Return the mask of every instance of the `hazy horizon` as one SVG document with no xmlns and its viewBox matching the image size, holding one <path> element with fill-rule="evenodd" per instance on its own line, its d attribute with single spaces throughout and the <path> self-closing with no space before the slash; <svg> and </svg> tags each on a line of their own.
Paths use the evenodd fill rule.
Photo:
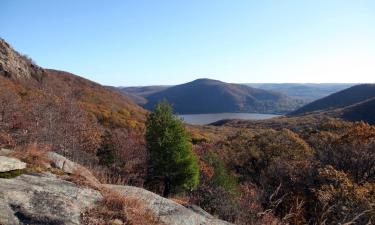
<svg viewBox="0 0 375 225">
<path fill-rule="evenodd" d="M 175 85 L 206 77 L 232 83 L 375 83 L 375 12 L 375 2 L 370 0 L 352 1 L 290 1 L 199 1 L 178 2 L 174 1 L 153 2 L 149 1 L 76 1 L 70 0 L 59 2 L 43 0 L 2 0 L 0 4 L 0 35 L 17 50 L 31 57 L 41 66 L 70 72 L 105 85 L 121 86 Z"/>
<path fill-rule="evenodd" d="M 365 84 L 363 83 L 356 83 L 338 82 L 329 82 L 323 83 L 325 82 L 314 82 L 316 83 L 310 82 L 246 82 L 242 83 L 230 82 L 226 82 L 229 83 L 239 84 L 248 85 L 265 85 L 269 84 L 276 85 L 348 85 Z M 137 85 L 131 85 L 127 86 L 123 85 L 115 86 L 113 87 L 120 87 L 118 88 L 127 87 L 138 87 L 157 86 L 174 86 L 187 83 L 190 82 L 201 79 L 205 79 L 216 80 L 218 79 L 213 78 L 201 77 L 202 78 L 197 78 L 193 80 L 189 80 L 181 83 L 167 84 L 157 84 Z M 223 80 L 218 80 L 220 81 L 222 81 Z"/>
</svg>

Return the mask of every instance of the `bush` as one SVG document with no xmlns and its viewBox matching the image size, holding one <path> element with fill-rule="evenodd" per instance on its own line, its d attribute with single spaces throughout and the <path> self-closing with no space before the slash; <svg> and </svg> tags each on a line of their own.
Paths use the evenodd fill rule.
<svg viewBox="0 0 375 225">
<path fill-rule="evenodd" d="M 6 172 L 0 172 L 0 178 L 3 178 L 8 179 L 16 177 L 23 174 L 24 172 L 25 174 L 25 170 L 23 168 L 22 170 L 18 169 L 19 170 L 14 170 Z"/>
<path fill-rule="evenodd" d="M 359 123 L 354 125 L 338 138 L 332 140 L 326 145 L 318 149 L 319 154 L 319 158 L 324 164 L 333 166 L 338 169 L 346 172 L 353 178 L 355 182 L 362 184 L 366 182 L 375 182 L 375 129 L 374 127 L 364 123 Z"/>
<path fill-rule="evenodd" d="M 227 170 L 223 161 L 215 154 L 211 152 L 209 152 L 206 157 L 207 164 L 213 167 L 214 174 L 213 175 L 211 179 L 211 181 L 215 187 L 216 186 L 221 187 L 226 191 L 235 195 L 238 187 L 238 184 L 236 180 L 232 174 Z"/>
<path fill-rule="evenodd" d="M 327 167 L 320 169 L 317 178 L 318 187 L 313 189 L 318 207 L 316 207 L 318 210 L 317 215 L 315 219 L 318 224 L 323 221 L 326 221 L 326 224 L 354 224 L 365 225 L 370 224 L 375 218 L 375 185 L 368 183 L 364 185 L 358 185 L 351 181 L 349 177 L 343 172 L 337 171 L 331 166 L 327 166 Z"/>
</svg>

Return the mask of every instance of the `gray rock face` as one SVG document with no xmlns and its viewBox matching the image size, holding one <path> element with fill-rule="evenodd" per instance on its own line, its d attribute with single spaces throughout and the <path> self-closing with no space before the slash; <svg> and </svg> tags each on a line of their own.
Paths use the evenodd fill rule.
<svg viewBox="0 0 375 225">
<path fill-rule="evenodd" d="M 54 167 L 58 168 L 62 170 L 67 173 L 71 174 L 74 173 L 77 168 L 77 164 L 66 158 L 54 152 L 49 152 L 48 155 L 48 159 L 50 160 Z"/>
<path fill-rule="evenodd" d="M 22 175 L 13 179 L 0 179 L 0 224 L 5 225 L 19 225 L 34 224 L 57 225 L 73 225 L 80 224 L 80 213 L 87 207 L 93 206 L 96 202 L 101 200 L 102 196 L 99 192 L 91 189 L 83 188 L 79 187 L 74 184 L 57 178 L 53 175 L 48 176 L 40 174 L 38 175 Z"/>
<path fill-rule="evenodd" d="M 49 152 L 48 154 L 48 158 L 51 162 L 51 165 L 56 168 L 63 170 L 66 173 L 70 174 L 79 173 L 80 176 L 84 178 L 93 185 L 96 186 L 100 186 L 100 183 L 92 173 L 84 167 L 54 152 Z"/>
<path fill-rule="evenodd" d="M 142 203 L 145 208 L 151 212 L 164 223 L 168 225 L 230 225 L 232 224 L 215 218 L 209 214 L 204 212 L 201 208 L 200 210 L 195 209 L 194 211 L 183 206 L 171 200 L 162 197 L 149 191 L 139 188 L 130 186 L 110 185 L 105 186 L 109 188 L 117 191 L 124 194 L 129 197 L 133 197 L 137 199 Z M 201 211 L 198 214 L 197 211 Z"/>
<path fill-rule="evenodd" d="M 39 81 L 44 75 L 44 70 L 32 62 L 32 60 L 27 57 L 22 55 L 14 50 L 10 45 L 0 38 L 0 75 L 8 77 L 22 78 L 25 79 L 35 78 Z"/>
<path fill-rule="evenodd" d="M 76 225 L 80 224 L 80 215 L 87 208 L 94 207 L 96 203 L 102 199 L 102 195 L 98 191 L 91 189 L 78 186 L 70 182 L 61 179 L 50 173 L 46 172 L 41 174 L 34 174 L 22 175 L 12 179 L 0 179 L 0 225 L 35 225 L 39 224 L 48 225 Z M 98 183 L 98 187 L 102 186 L 112 189 L 129 197 L 137 199 L 145 209 L 152 213 L 157 218 L 166 225 L 230 225 L 230 223 L 215 218 L 197 206 L 185 207 L 173 201 L 160 196 L 144 189 L 130 186 L 110 185 L 102 185 L 96 179 L 86 168 L 69 160 L 62 156 L 51 152 L 48 156 L 51 161 L 52 166 L 62 169 L 67 173 L 75 173 L 78 169 L 81 176 Z"/>
<path fill-rule="evenodd" d="M 15 158 L 12 158 L 4 156 L 0 156 L 0 172 L 8 172 L 8 171 L 24 169 L 26 168 L 26 163 L 22 162 L 19 160 Z"/>
</svg>

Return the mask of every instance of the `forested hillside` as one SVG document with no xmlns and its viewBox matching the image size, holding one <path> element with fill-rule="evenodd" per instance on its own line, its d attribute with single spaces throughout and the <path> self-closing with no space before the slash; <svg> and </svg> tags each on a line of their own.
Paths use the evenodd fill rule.
<svg viewBox="0 0 375 225">
<path fill-rule="evenodd" d="M 244 85 L 226 83 L 217 80 L 203 79 L 200 79 L 187 83 L 170 87 L 159 91 L 154 91 L 144 96 L 147 100 L 147 103 L 143 105 L 148 109 L 152 109 L 156 103 L 164 99 L 165 99 L 171 102 L 176 112 L 182 114 L 207 113 L 236 112 L 270 113 L 283 113 L 291 111 L 303 105 L 303 101 L 286 96 L 286 95 L 270 91 L 248 87 Z"/>
<path fill-rule="evenodd" d="M 315 101 L 302 107 L 291 113 L 291 115 L 296 115 L 300 114 L 307 113 L 319 110 L 325 110 L 341 108 L 350 106 L 367 100 L 371 98 L 375 97 L 375 84 L 360 84 L 362 85 L 357 85 L 338 92 L 330 95 L 326 97 Z"/>
<path fill-rule="evenodd" d="M 123 172 L 120 168 L 131 160 L 131 164 L 136 167 L 138 162 L 144 161 L 144 140 L 143 136 L 146 111 L 117 91 L 108 89 L 100 85 L 75 75 L 61 71 L 43 69 L 38 66 L 29 58 L 13 50 L 4 40 L 0 40 L 0 143 L 0 147 L 11 148 L 36 142 L 79 162 L 98 168 L 98 172 L 103 173 L 103 179 L 112 179 L 112 176 L 117 176 Z M 100 157 L 97 156 L 97 152 L 104 140 L 109 137 L 115 148 L 105 154 L 114 154 L 118 166 L 105 169 L 107 165 L 99 165 Z M 142 168 L 137 168 L 136 173 L 142 173 Z"/>
</svg>

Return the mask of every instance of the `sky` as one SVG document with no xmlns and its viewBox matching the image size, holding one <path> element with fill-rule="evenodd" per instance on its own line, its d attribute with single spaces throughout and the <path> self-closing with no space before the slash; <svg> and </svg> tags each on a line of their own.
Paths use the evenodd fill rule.
<svg viewBox="0 0 375 225">
<path fill-rule="evenodd" d="M 68 71 L 105 85 L 129 86 L 165 84 L 172 85 L 186 82 L 199 78 L 209 78 L 236 83 L 375 83 L 375 1 L 371 0 L 201 0 L 78 0 L 53 1 L 49 0 L 0 0 L 0 37 L 4 39 L 20 52 L 26 54 L 43 67 Z"/>
</svg>

